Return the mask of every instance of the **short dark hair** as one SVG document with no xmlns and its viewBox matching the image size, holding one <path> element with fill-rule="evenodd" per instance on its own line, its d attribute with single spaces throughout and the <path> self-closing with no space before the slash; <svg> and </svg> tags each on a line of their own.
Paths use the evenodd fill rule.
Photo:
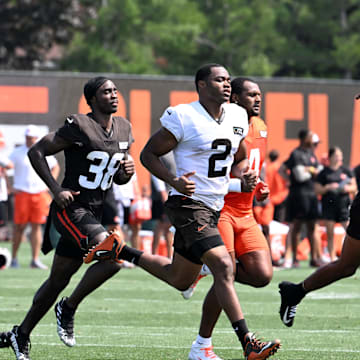
<svg viewBox="0 0 360 360">
<path fill-rule="evenodd" d="M 91 100 L 93 96 L 95 96 L 96 93 L 99 87 L 101 87 L 105 82 L 109 80 L 108 78 L 101 76 L 100 76 L 89 79 L 84 86 L 84 95 L 87 103 L 91 108 Z"/>
<path fill-rule="evenodd" d="M 307 136 L 309 135 L 310 131 L 309 129 L 301 129 L 298 134 L 298 137 L 300 141 L 304 141 Z"/>
<path fill-rule="evenodd" d="M 244 77 L 237 77 L 231 81 L 231 95 L 235 93 L 236 94 L 241 94 L 244 89 L 244 85 L 245 81 L 256 83 L 255 81 L 250 78 Z M 231 100 L 231 97 L 230 98 Z"/>
<path fill-rule="evenodd" d="M 269 158 L 271 161 L 272 162 L 276 161 L 278 159 L 279 155 L 279 151 L 275 149 L 274 149 L 270 151 L 268 157 L 269 155 Z"/>
<path fill-rule="evenodd" d="M 340 147 L 336 146 L 334 146 L 330 148 L 328 152 L 328 157 L 330 158 L 333 154 L 334 156 L 334 153 L 338 150 L 342 151 L 341 150 Z"/>
<path fill-rule="evenodd" d="M 197 71 L 195 77 L 195 84 L 197 92 L 198 92 L 198 81 L 203 80 L 205 80 L 206 81 L 211 73 L 212 68 L 217 67 L 223 67 L 225 66 L 215 63 L 210 63 L 208 64 L 202 65 Z"/>
</svg>

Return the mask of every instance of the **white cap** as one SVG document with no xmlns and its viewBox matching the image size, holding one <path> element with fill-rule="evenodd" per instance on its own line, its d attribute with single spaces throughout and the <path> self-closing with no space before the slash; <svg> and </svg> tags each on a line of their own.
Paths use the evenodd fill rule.
<svg viewBox="0 0 360 360">
<path fill-rule="evenodd" d="M 39 137 L 40 135 L 40 131 L 39 127 L 38 127 L 34 125 L 28 125 L 26 128 L 25 132 L 25 136 L 32 137 Z"/>
<path fill-rule="evenodd" d="M 320 141 L 320 140 L 319 136 L 315 133 L 313 133 L 312 138 L 312 143 L 319 143 Z"/>
</svg>

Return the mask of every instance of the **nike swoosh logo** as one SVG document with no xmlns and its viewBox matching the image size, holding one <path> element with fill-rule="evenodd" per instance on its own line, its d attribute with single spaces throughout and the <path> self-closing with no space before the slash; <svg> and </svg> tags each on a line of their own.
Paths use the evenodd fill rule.
<svg viewBox="0 0 360 360">
<path fill-rule="evenodd" d="M 197 231 L 199 232 L 203 230 L 208 224 L 206 224 L 200 227 L 198 227 Z"/>
<path fill-rule="evenodd" d="M 109 253 L 109 251 L 105 250 L 98 250 L 100 251 L 96 251 L 96 255 L 99 256 L 105 255 Z"/>
<path fill-rule="evenodd" d="M 286 324 L 290 323 L 291 321 L 292 320 L 287 318 L 289 307 L 287 307 L 284 314 L 283 318 L 283 322 Z"/>
</svg>

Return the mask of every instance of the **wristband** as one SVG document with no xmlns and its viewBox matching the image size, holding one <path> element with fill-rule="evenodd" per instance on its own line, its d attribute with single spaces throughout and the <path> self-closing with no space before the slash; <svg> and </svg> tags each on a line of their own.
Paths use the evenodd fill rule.
<svg viewBox="0 0 360 360">
<path fill-rule="evenodd" d="M 229 184 L 228 192 L 241 192 L 241 180 L 237 178 L 231 178 Z"/>
</svg>

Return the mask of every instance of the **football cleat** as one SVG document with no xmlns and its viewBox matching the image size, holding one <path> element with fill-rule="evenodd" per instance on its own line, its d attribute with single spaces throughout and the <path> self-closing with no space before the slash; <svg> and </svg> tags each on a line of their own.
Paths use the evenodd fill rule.
<svg viewBox="0 0 360 360">
<path fill-rule="evenodd" d="M 17 360 L 30 360 L 29 353 L 31 345 L 29 337 L 25 336 L 19 331 L 19 327 L 18 326 L 14 326 L 12 330 L 9 333 L 10 345 L 14 352 Z"/>
<path fill-rule="evenodd" d="M 194 293 L 196 287 L 199 281 L 207 275 L 203 275 L 199 274 L 197 278 L 193 284 L 186 290 L 182 291 L 181 293 L 183 297 L 183 298 L 187 300 L 191 298 Z"/>
<path fill-rule="evenodd" d="M 276 353 L 276 351 L 280 348 L 281 344 L 280 345 L 280 340 L 277 339 L 272 341 L 266 342 L 262 342 L 256 338 L 253 333 L 249 333 L 245 335 L 245 344 L 244 355 L 246 360 L 262 360 L 267 359 L 271 356 Z"/>
<path fill-rule="evenodd" d="M 1 332 L 0 335 L 0 348 L 5 348 L 10 347 L 11 344 L 10 339 L 10 332 Z"/>
<path fill-rule="evenodd" d="M 67 298 L 63 298 L 55 305 L 55 309 L 54 307 L 57 323 L 57 332 L 59 336 L 61 341 L 67 346 L 72 347 L 76 344 L 74 333 L 74 317 L 75 311 L 69 310 L 68 307 L 64 306 Z"/>
<path fill-rule="evenodd" d="M 212 274 L 210 270 L 206 264 L 203 264 L 201 268 L 200 272 L 197 278 L 193 284 L 186 290 L 184 291 L 182 291 L 182 295 L 184 298 L 185 299 L 190 299 L 192 296 L 199 281 L 199 280 L 208 275 L 212 275 Z"/>
<path fill-rule="evenodd" d="M 284 281 L 279 284 L 279 292 L 281 296 L 280 316 L 281 320 L 286 326 L 291 327 L 293 324 L 296 314 L 297 306 L 305 295 L 299 292 L 297 285 L 286 281 Z"/>
<path fill-rule="evenodd" d="M 83 258 L 84 263 L 89 263 L 94 260 L 107 260 L 112 259 L 117 261 L 117 258 L 120 252 L 125 245 L 125 241 L 123 241 L 122 237 L 118 232 L 114 231 L 114 232 L 110 234 L 107 238 L 98 244 L 92 247 Z M 117 262 L 122 262 L 121 260 Z"/>
<path fill-rule="evenodd" d="M 195 342 L 193 342 L 190 352 L 188 356 L 188 360 L 222 360 L 221 358 L 216 355 L 213 351 L 213 346 L 211 346 L 205 347 L 200 345 Z"/>
</svg>

